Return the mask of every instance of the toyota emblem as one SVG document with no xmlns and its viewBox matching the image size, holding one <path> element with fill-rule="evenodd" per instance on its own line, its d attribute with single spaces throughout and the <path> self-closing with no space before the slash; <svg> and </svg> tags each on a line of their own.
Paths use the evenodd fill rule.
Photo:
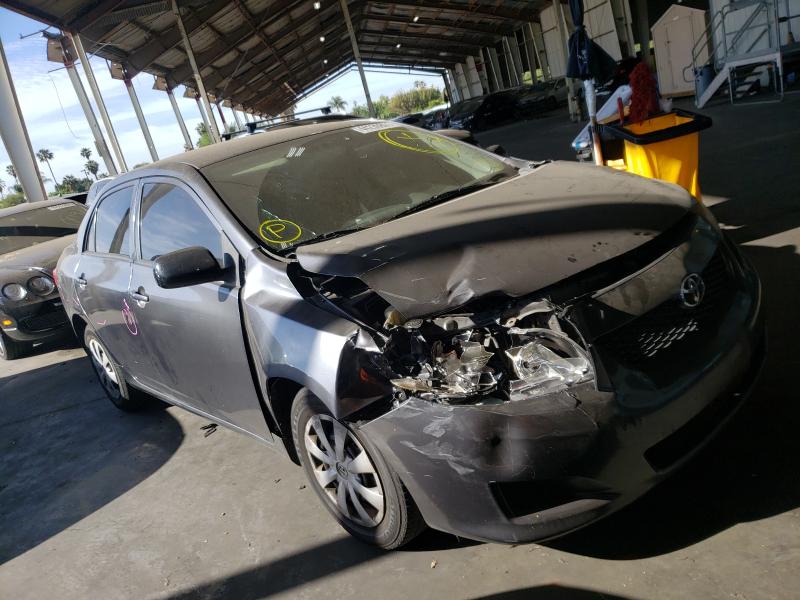
<svg viewBox="0 0 800 600">
<path fill-rule="evenodd" d="M 685 277 L 681 283 L 679 294 L 680 300 L 684 307 L 689 308 L 695 308 L 702 302 L 705 292 L 705 283 L 701 276 L 697 274 L 690 274 Z"/>
</svg>

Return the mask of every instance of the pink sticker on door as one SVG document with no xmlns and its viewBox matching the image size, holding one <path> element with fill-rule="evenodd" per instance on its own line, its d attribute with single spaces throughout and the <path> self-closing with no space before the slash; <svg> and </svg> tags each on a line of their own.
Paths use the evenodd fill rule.
<svg viewBox="0 0 800 600">
<path fill-rule="evenodd" d="M 124 307 L 122 310 L 122 314 L 127 328 L 130 334 L 135 336 L 138 335 L 138 328 L 136 320 L 134 315 L 128 304 L 126 299 L 123 298 L 123 303 Z"/>
</svg>

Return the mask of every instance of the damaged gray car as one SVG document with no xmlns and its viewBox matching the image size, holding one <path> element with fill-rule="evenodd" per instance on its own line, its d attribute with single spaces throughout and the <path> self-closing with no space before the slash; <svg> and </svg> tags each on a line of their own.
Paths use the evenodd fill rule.
<svg viewBox="0 0 800 600">
<path fill-rule="evenodd" d="M 675 186 L 585 164 L 511 160 L 430 132 L 386 121 L 341 120 L 283 128 L 193 151 L 120 176 L 104 188 L 57 266 L 64 306 L 110 399 L 122 410 L 136 410 L 151 395 L 286 451 L 303 469 L 325 508 L 355 537 L 384 548 L 397 548 L 427 526 L 473 539 L 508 542 L 542 540 L 579 528 L 634 500 L 695 453 L 735 411 L 752 386 L 765 355 L 759 278 L 700 203 Z"/>
</svg>

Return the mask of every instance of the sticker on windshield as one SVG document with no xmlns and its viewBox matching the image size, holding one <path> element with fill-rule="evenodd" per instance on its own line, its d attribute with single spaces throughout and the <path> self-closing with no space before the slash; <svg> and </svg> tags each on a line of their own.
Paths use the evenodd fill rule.
<svg viewBox="0 0 800 600">
<path fill-rule="evenodd" d="M 262 238 L 269 243 L 274 244 L 285 244 L 295 241 L 301 237 L 302 231 L 298 225 L 291 221 L 280 219 L 270 219 L 261 223 L 259 227 L 259 233 Z"/>
<path fill-rule="evenodd" d="M 397 127 L 396 123 L 378 122 L 364 125 L 357 126 L 352 128 L 352 130 L 360 133 L 365 134 L 380 131 Z"/>
<path fill-rule="evenodd" d="M 457 144 L 447 138 L 422 132 L 419 132 L 404 128 L 396 128 L 391 130 L 381 131 L 378 135 L 381 140 L 395 147 L 416 152 L 434 154 L 438 154 L 457 149 Z"/>
</svg>

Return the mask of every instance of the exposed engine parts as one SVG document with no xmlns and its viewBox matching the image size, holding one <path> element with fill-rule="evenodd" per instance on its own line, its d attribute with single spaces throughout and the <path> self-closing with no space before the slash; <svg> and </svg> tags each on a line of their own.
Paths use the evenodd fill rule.
<svg viewBox="0 0 800 600">
<path fill-rule="evenodd" d="M 496 318 L 492 321 L 467 314 L 409 321 L 389 329 L 384 354 L 391 367 L 399 376 L 390 380 L 395 388 L 429 399 L 457 403 L 480 401 L 481 397 L 491 393 L 494 398 L 519 400 L 562 390 L 593 377 L 592 363 L 586 351 L 562 330 L 554 307 L 544 301 L 526 305 L 516 316 Z"/>
</svg>

